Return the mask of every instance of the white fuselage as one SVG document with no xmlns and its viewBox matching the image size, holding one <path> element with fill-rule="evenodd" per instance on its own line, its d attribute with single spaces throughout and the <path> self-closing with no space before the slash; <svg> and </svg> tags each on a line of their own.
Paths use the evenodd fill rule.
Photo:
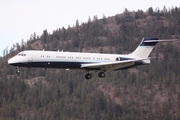
<svg viewBox="0 0 180 120">
<path fill-rule="evenodd" d="M 29 50 L 27 51 L 23 51 L 19 53 L 8 61 L 8 63 L 15 66 L 24 67 L 33 67 L 52 68 L 57 68 L 76 69 L 82 69 L 81 66 L 83 64 L 102 63 L 108 62 L 121 61 L 121 59 L 128 58 L 130 57 L 129 55 L 111 54 L 90 53 L 71 52 L 66 52 L 60 51 L 62 52 L 56 51 L 39 51 Z M 132 58 L 132 55 L 130 59 L 134 59 L 136 58 Z M 98 70 L 98 68 L 93 69 L 96 70 Z M 88 68 L 83 68 L 86 69 Z"/>
</svg>

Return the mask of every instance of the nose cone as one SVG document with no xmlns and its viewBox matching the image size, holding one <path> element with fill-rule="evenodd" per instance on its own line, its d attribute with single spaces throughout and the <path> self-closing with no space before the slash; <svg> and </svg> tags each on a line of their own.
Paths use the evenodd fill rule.
<svg viewBox="0 0 180 120">
<path fill-rule="evenodd" d="M 13 62 L 12 58 L 8 60 L 8 64 L 10 65 L 14 63 Z"/>
<path fill-rule="evenodd" d="M 9 65 L 13 65 L 17 64 L 18 61 L 13 57 L 14 58 L 9 59 L 8 62 Z"/>
</svg>

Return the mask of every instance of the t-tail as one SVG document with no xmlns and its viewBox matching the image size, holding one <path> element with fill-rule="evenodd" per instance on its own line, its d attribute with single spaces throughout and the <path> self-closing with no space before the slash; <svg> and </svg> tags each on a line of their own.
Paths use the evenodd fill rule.
<svg viewBox="0 0 180 120">
<path fill-rule="evenodd" d="M 136 51 L 134 51 L 128 55 L 130 55 L 136 57 L 144 58 L 148 58 L 154 47 L 158 42 L 163 42 L 174 41 L 178 39 L 167 39 L 159 40 L 159 38 L 143 38 L 140 44 L 135 50 Z"/>
</svg>

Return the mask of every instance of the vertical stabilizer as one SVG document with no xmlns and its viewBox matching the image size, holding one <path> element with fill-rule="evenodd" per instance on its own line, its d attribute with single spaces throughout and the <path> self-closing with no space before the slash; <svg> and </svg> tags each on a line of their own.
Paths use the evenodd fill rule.
<svg viewBox="0 0 180 120">
<path fill-rule="evenodd" d="M 135 50 L 135 51 L 129 54 L 130 55 L 142 58 L 148 58 L 148 57 L 152 51 L 154 47 L 158 42 L 158 39 L 160 38 L 143 38 L 140 44 Z"/>
</svg>

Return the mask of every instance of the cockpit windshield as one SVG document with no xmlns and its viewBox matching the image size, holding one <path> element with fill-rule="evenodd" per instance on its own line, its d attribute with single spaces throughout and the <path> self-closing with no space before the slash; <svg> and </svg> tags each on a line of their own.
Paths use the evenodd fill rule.
<svg viewBox="0 0 180 120">
<path fill-rule="evenodd" d="M 18 53 L 17 56 L 26 56 L 26 54 L 20 53 Z"/>
</svg>

